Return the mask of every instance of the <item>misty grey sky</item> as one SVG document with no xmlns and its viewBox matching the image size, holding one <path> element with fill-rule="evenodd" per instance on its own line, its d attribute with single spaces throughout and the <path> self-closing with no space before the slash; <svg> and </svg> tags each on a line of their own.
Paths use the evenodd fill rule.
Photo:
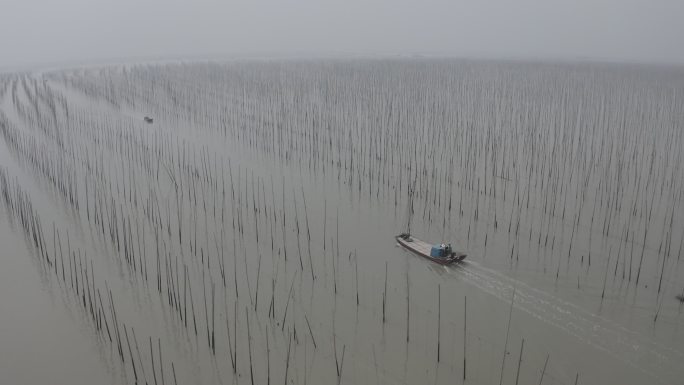
<svg viewBox="0 0 684 385">
<path fill-rule="evenodd" d="M 0 67 L 59 62 L 84 62 L 133 57 L 272 54 L 306 55 L 375 54 L 414 54 L 419 53 L 467 57 L 576 58 L 623 61 L 684 63 L 684 0 L 250 0 L 0 0 Z"/>
</svg>

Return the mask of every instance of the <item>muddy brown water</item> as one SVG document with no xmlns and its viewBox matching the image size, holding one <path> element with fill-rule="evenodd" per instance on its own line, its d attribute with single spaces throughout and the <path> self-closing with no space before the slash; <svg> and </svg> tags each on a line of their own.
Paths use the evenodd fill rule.
<svg viewBox="0 0 684 385">
<path fill-rule="evenodd" d="M 682 265 L 684 78 L 680 69 L 599 64 L 526 63 L 443 60 L 289 61 L 135 65 L 3 75 L 0 79 L 0 241 L 0 382 L 15 384 L 58 383 L 228 384 L 233 383 L 542 384 L 682 383 L 684 347 L 682 305 L 675 297 L 684 290 Z M 433 265 L 398 247 L 392 237 L 408 228 L 417 236 L 432 242 L 448 242 L 469 254 L 464 263 L 448 267 Z"/>
</svg>

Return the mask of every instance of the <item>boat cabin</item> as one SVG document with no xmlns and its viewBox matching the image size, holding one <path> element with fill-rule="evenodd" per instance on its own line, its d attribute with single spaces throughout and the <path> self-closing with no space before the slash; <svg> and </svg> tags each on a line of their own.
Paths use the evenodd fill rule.
<svg viewBox="0 0 684 385">
<path fill-rule="evenodd" d="M 430 255 L 431 257 L 440 258 L 444 258 L 450 256 L 452 252 L 452 249 L 450 244 L 446 245 L 445 244 L 441 244 L 439 245 L 433 245 L 431 249 Z"/>
</svg>

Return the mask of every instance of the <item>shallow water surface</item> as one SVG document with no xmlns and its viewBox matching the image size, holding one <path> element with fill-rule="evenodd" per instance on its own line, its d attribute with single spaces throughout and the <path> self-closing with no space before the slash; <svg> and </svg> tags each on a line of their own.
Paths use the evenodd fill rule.
<svg viewBox="0 0 684 385">
<path fill-rule="evenodd" d="M 681 383 L 684 348 L 682 305 L 675 297 L 684 291 L 683 222 L 684 78 L 680 69 L 590 64 L 528 63 L 440 60 L 291 61 L 132 65 L 0 76 L 0 238 L 3 249 L 0 273 L 0 381 L 15 384 L 56 383 L 158 383 L 181 384 L 266 383 L 360 384 L 471 383 L 606 384 Z M 447 267 L 432 264 L 398 247 L 393 237 L 409 227 L 413 235 L 431 242 L 449 242 L 469 255 L 463 263 Z"/>
</svg>

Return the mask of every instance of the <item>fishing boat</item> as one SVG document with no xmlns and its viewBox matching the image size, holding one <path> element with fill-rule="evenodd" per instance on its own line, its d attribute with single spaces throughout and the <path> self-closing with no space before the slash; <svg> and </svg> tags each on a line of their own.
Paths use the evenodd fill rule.
<svg viewBox="0 0 684 385">
<path fill-rule="evenodd" d="M 396 241 L 403 247 L 410 251 L 434 262 L 439 264 L 446 265 L 461 261 L 466 257 L 465 253 L 454 251 L 450 244 L 444 244 L 434 245 L 416 238 L 407 233 L 403 233 L 396 236 Z"/>
</svg>

